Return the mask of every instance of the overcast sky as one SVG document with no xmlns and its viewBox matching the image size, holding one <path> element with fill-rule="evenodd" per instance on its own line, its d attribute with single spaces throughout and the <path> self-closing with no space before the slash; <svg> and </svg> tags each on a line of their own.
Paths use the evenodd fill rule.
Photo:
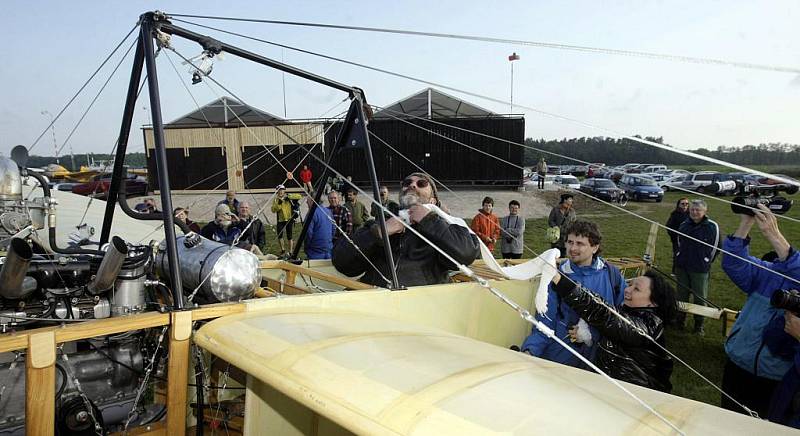
<svg viewBox="0 0 800 436">
<path fill-rule="evenodd" d="M 159 9 L 169 12 L 317 22 L 498 37 L 731 60 L 800 68 L 800 1 L 574 1 L 341 1 L 242 2 L 58 1 L 6 0 L 0 22 L 5 43 L 0 60 L 0 81 L 4 95 L 0 109 L 0 152 L 7 155 L 13 144 L 30 144 L 50 122 L 43 110 L 56 114 L 145 11 Z M 690 148 L 780 142 L 800 144 L 800 79 L 796 74 L 469 41 L 259 24 L 194 20 L 206 24 L 414 76 L 507 101 L 510 93 L 509 55 L 515 51 L 522 58 L 515 63 L 514 102 L 629 134 L 660 136 L 677 147 Z M 371 104 L 386 105 L 421 90 L 425 85 L 201 29 L 215 37 L 345 83 L 363 87 Z M 131 53 L 63 152 L 71 146 L 75 152 L 110 152 L 118 132 L 130 68 Z M 284 115 L 281 74 L 230 56 L 216 62 L 212 76 L 249 104 L 280 116 Z M 286 76 L 286 109 L 289 119 L 318 117 L 344 98 L 344 94 L 304 80 Z M 164 120 L 168 122 L 197 108 L 179 81 L 189 81 L 190 71 L 173 55 L 181 76 L 176 75 L 165 55 L 158 58 Z M 600 131 L 515 108 L 526 116 L 526 137 L 553 138 L 606 135 Z M 54 127 L 59 147 L 110 73 L 112 64 L 101 72 Z M 147 95 L 143 94 L 138 104 L 129 151 L 142 151 L 141 125 L 149 122 Z M 190 87 L 192 95 L 202 105 L 226 93 L 201 84 Z M 507 114 L 509 106 L 449 92 L 488 109 Z M 187 57 L 201 53 L 197 44 L 177 40 L 174 47 Z M 33 154 L 54 154 L 52 137 L 48 131 Z"/>
</svg>

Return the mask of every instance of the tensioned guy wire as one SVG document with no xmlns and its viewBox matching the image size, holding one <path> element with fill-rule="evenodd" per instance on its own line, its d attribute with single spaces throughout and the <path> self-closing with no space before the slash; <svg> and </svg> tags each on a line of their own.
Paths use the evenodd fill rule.
<svg viewBox="0 0 800 436">
<path fill-rule="evenodd" d="M 32 143 L 28 151 L 31 152 L 46 133 L 48 129 L 52 126 L 69 107 L 91 81 L 113 56 L 130 36 L 138 27 L 138 23 L 137 23 L 115 47 L 86 81 L 64 106 L 36 139 Z"/>
<path fill-rule="evenodd" d="M 179 17 L 272 24 L 370 32 L 452 39 L 527 46 L 552 49 L 643 58 L 708 65 L 729 66 L 739 68 L 800 74 L 800 68 L 776 65 L 770 65 L 713 58 L 666 54 L 653 52 L 607 48 L 559 43 L 540 41 L 513 39 L 456 34 L 431 32 L 384 28 L 342 25 L 319 23 L 289 21 L 213 16 L 182 14 L 168 14 L 169 17 Z"/>
<path fill-rule="evenodd" d="M 761 175 L 763 177 L 768 177 L 792 185 L 800 186 L 800 182 L 782 177 L 695 153 L 622 133 L 613 129 L 532 107 L 519 104 L 514 105 L 540 115 L 541 115 L 612 134 L 616 136 L 675 153 L 742 171 Z M 339 58 L 254 37 L 182 20 L 175 19 L 185 23 L 268 44 L 342 63 L 425 84 L 449 90 L 504 105 L 508 105 L 512 102 L 484 95 L 416 77 Z"/>
</svg>

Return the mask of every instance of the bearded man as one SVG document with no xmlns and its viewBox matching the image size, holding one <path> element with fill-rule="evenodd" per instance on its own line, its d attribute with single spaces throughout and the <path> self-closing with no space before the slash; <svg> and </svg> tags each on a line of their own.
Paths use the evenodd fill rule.
<svg viewBox="0 0 800 436">
<path fill-rule="evenodd" d="M 386 258 L 379 224 L 375 222 L 361 229 L 352 236 L 353 243 L 343 238 L 339 239 L 334 247 L 332 262 L 338 271 L 350 277 L 361 276 L 360 281 L 378 286 L 389 286 L 384 277 L 391 277 L 391 268 L 395 270 L 400 284 L 404 286 L 414 286 L 447 283 L 449 271 L 457 269 L 456 265 L 412 231 L 408 230 L 400 219 L 394 217 L 385 221 L 392 249 L 394 265 L 390 265 Z M 423 173 L 413 173 L 403 180 L 399 196 L 401 215 L 408 215 L 408 225 L 460 264 L 469 265 L 479 256 L 479 243 L 477 237 L 469 232 L 468 228 L 449 223 L 425 206 L 438 203 L 436 186 L 430 177 Z"/>
</svg>

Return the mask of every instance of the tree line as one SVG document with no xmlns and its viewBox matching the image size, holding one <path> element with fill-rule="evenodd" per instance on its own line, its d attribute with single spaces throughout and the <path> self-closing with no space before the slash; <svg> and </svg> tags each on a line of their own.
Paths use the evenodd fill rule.
<svg viewBox="0 0 800 436">
<path fill-rule="evenodd" d="M 97 162 L 102 161 L 111 162 L 115 156 L 110 154 L 87 153 L 85 154 L 78 154 L 74 155 L 74 168 L 72 164 L 73 157 L 66 155 L 57 158 L 52 156 L 40 156 L 34 155 L 30 156 L 27 165 L 28 167 L 35 168 L 44 167 L 50 164 L 58 163 L 71 171 L 76 171 L 82 166 L 88 166 L 93 161 Z M 130 168 L 145 168 L 147 164 L 146 155 L 142 152 L 130 153 L 126 154 L 125 163 Z"/>
<path fill-rule="evenodd" d="M 616 165 L 627 163 L 647 163 L 671 165 L 695 165 L 705 163 L 698 159 L 643 144 L 626 138 L 592 137 L 583 137 L 568 139 L 526 139 L 525 144 L 536 149 L 525 149 L 524 165 L 533 165 L 543 156 L 549 164 L 579 164 L 573 160 L 561 158 L 537 150 L 543 150 L 587 162 L 595 162 Z M 713 150 L 702 148 L 690 150 L 694 153 L 741 165 L 800 165 L 800 144 L 768 143 L 756 145 L 747 145 L 738 147 L 728 146 L 721 146 Z M 646 140 L 665 145 L 662 137 L 645 137 Z"/>
</svg>

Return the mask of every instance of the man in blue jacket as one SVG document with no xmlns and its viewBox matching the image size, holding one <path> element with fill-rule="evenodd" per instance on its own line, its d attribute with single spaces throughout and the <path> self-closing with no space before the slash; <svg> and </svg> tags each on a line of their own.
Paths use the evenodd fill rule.
<svg viewBox="0 0 800 436">
<path fill-rule="evenodd" d="M 568 259 L 558 268 L 563 275 L 591 290 L 611 306 L 616 307 L 623 303 L 624 278 L 619 269 L 609 264 L 600 257 L 602 237 L 596 224 L 586 221 L 576 221 L 567 229 L 566 248 Z M 572 366 L 580 366 L 580 360 L 563 347 L 534 328 L 520 349 L 534 356 Z M 537 315 L 537 319 L 555 331 L 556 335 L 561 338 L 567 338 L 570 329 L 575 328 L 581 318 L 549 288 L 547 312 L 545 316 Z M 593 344 L 577 343 L 569 344 L 576 350 L 589 359 L 593 357 L 595 346 L 598 342 L 600 335 L 596 329 L 590 328 Z"/>
<path fill-rule="evenodd" d="M 334 232 L 333 217 L 330 209 L 320 205 L 315 208 L 314 213 L 309 222 L 305 242 L 305 251 L 308 259 L 330 259 L 333 243 L 333 236 Z M 313 197 L 307 196 L 307 204 L 310 210 L 314 204 Z"/>
<path fill-rule="evenodd" d="M 679 301 L 689 302 L 691 293 L 694 297 L 694 304 L 705 306 L 708 293 L 709 272 L 712 263 L 716 256 L 720 239 L 719 226 L 706 215 L 708 205 L 702 200 L 698 199 L 691 201 L 689 209 L 689 218 L 679 226 L 678 241 L 678 250 L 675 256 L 675 262 L 674 269 L 679 286 L 677 290 Z M 694 315 L 694 332 L 699 335 L 704 335 L 704 316 Z M 677 320 L 678 326 L 683 327 L 685 322 L 685 314 L 680 312 Z"/>
<path fill-rule="evenodd" d="M 781 234 L 775 217 L 764 205 L 759 205 L 760 211 L 756 211 L 754 216 L 742 214 L 740 224 L 735 233 L 724 240 L 722 249 L 737 256 L 723 255 L 722 266 L 729 278 L 748 296 L 725 344 L 727 358 L 722 381 L 722 389 L 738 401 L 756 412 L 762 417 L 766 417 L 770 399 L 778 383 L 792 366 L 792 355 L 779 352 L 765 343 L 765 330 L 772 321 L 783 315 L 784 311 L 771 306 L 770 300 L 776 290 L 798 288 L 796 280 L 800 280 L 800 255 Z M 773 262 L 758 259 L 749 254 L 749 233 L 754 224 L 758 225 L 762 234 L 775 250 L 777 257 Z M 741 407 L 724 395 L 721 399 L 721 407 L 744 413 Z M 785 276 L 795 279 L 789 281 Z"/>
</svg>

